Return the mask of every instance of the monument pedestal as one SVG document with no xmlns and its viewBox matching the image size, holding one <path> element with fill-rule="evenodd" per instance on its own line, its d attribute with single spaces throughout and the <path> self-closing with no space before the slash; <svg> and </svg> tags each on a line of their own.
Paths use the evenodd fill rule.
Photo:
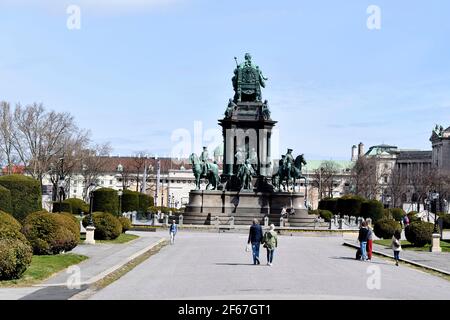
<svg viewBox="0 0 450 320">
<path fill-rule="evenodd" d="M 95 227 L 93 226 L 87 226 L 86 229 L 86 239 L 84 243 L 87 244 L 95 244 L 94 234 L 95 232 Z"/>
<path fill-rule="evenodd" d="M 433 233 L 432 236 L 432 244 L 430 250 L 432 252 L 442 252 L 442 249 L 440 245 L 440 241 L 441 235 L 438 233 Z"/>
</svg>

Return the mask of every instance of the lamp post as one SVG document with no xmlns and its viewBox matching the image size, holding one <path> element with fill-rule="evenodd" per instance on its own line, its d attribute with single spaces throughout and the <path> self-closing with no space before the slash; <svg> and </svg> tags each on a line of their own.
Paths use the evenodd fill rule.
<svg viewBox="0 0 450 320">
<path fill-rule="evenodd" d="M 58 185 L 59 193 L 59 211 L 61 214 L 62 200 L 64 193 L 64 179 L 65 181 L 64 174 L 64 158 L 62 157 L 59 159 L 61 164 L 60 167 L 60 173 Z"/>
<path fill-rule="evenodd" d="M 438 211 L 437 204 L 439 197 L 439 192 L 438 194 L 435 190 L 432 192 L 430 192 L 430 207 L 431 211 L 434 215 L 434 228 L 432 236 L 432 244 L 430 250 L 432 252 L 442 252 L 442 250 L 440 246 L 440 241 L 441 235 L 439 232 L 437 222 L 437 213 Z"/>
<path fill-rule="evenodd" d="M 89 206 L 90 204 L 89 211 L 89 215 L 88 226 L 94 226 L 92 217 L 93 215 L 93 206 L 94 196 L 94 192 L 93 188 L 95 188 L 95 184 L 92 183 L 88 188 L 90 189 L 89 192 Z"/>
<path fill-rule="evenodd" d="M 119 215 L 123 214 L 122 213 L 122 201 L 121 203 L 122 199 L 123 192 L 120 188 L 120 190 L 118 190 L 119 202 Z"/>
</svg>

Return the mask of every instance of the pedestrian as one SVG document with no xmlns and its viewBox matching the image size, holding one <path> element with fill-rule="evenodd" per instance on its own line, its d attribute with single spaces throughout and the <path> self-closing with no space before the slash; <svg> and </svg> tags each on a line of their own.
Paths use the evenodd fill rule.
<svg viewBox="0 0 450 320">
<path fill-rule="evenodd" d="M 391 244 L 394 254 L 394 258 L 396 262 L 396 266 L 400 265 L 398 264 L 400 251 L 402 251 L 401 244 L 401 235 L 400 231 L 396 230 L 392 238 L 392 242 Z"/>
<path fill-rule="evenodd" d="M 169 228 L 170 238 L 170 243 L 173 244 L 174 244 L 175 235 L 176 235 L 178 228 L 178 227 L 175 220 L 173 220 L 172 223 Z"/>
<path fill-rule="evenodd" d="M 253 263 L 254 265 L 258 264 L 259 265 L 260 263 L 259 258 L 259 254 L 260 244 L 262 243 L 263 237 L 263 233 L 262 228 L 259 224 L 258 219 L 254 218 L 256 219 L 253 219 L 253 223 L 250 229 L 248 240 L 248 244 L 251 244 L 252 249 Z"/>
<path fill-rule="evenodd" d="M 410 223 L 409 218 L 407 214 L 405 214 L 403 218 L 403 222 L 405 229 Z"/>
<path fill-rule="evenodd" d="M 283 206 L 281 212 L 281 216 L 282 218 L 286 218 L 287 216 L 287 211 L 285 206 Z"/>
<path fill-rule="evenodd" d="M 361 258 L 362 261 L 366 261 L 368 259 L 367 254 L 367 244 L 369 231 L 367 228 L 367 224 L 364 220 L 361 224 L 361 227 L 359 231 L 358 241 L 360 242 Z"/>
<path fill-rule="evenodd" d="M 267 231 L 264 235 L 263 241 L 264 245 L 262 245 L 266 248 L 267 252 L 267 264 L 268 266 L 272 266 L 273 257 L 275 249 L 277 246 L 277 233 L 275 232 L 275 228 L 274 224 L 271 224 L 270 227 L 269 231 Z"/>
<path fill-rule="evenodd" d="M 372 257 L 373 239 L 373 234 L 374 234 L 373 230 L 369 224 L 367 224 L 368 232 L 367 252 L 368 260 L 371 261 Z"/>
</svg>

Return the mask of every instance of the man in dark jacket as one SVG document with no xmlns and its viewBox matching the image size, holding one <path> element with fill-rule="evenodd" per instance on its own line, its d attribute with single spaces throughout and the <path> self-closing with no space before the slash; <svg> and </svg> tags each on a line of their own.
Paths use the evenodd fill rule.
<svg viewBox="0 0 450 320">
<path fill-rule="evenodd" d="M 367 252 L 367 243 L 369 235 L 369 229 L 368 231 L 367 225 L 365 221 L 363 221 L 361 225 L 361 227 L 359 231 L 358 241 L 360 242 L 361 254 L 361 259 L 362 261 L 366 261 L 368 259 Z"/>
<path fill-rule="evenodd" d="M 248 243 L 252 245 L 252 249 L 253 261 L 254 265 L 259 264 L 260 264 L 259 257 L 259 253 L 260 245 L 263 239 L 263 233 L 262 228 L 259 224 L 258 219 L 255 218 L 251 227 L 250 228 Z"/>
</svg>

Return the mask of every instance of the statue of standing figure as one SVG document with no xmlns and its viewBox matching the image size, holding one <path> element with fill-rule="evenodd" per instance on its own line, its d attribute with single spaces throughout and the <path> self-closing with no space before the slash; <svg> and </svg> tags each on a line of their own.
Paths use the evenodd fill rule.
<svg viewBox="0 0 450 320">
<path fill-rule="evenodd" d="M 251 180 L 252 182 L 252 177 L 254 176 L 255 172 L 253 168 L 248 159 L 246 159 L 244 164 L 240 166 L 237 176 L 239 179 L 241 183 L 241 190 L 252 190 L 252 185 Z"/>
</svg>

